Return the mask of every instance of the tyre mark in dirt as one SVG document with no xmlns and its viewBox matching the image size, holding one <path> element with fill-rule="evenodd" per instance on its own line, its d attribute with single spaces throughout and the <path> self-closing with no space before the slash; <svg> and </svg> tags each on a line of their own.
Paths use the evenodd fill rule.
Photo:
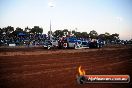
<svg viewBox="0 0 132 88">
<path fill-rule="evenodd" d="M 91 60 L 87 61 L 87 59 L 77 60 L 76 60 L 73 62 L 69 61 L 71 62 L 67 61 L 69 62 L 64 61 L 64 63 L 60 62 L 61 63 L 53 63 L 51 64 L 47 63 L 49 64 L 41 63 L 43 64 L 39 63 L 38 63 L 30 65 L 29 64 L 27 65 L 22 65 L 21 67 L 19 66 L 19 69 L 22 71 L 31 69 L 31 70 L 35 69 L 35 71 L 37 67 L 38 69 L 38 67 L 44 69 L 46 66 L 46 68 L 51 67 L 52 68 L 62 66 L 73 65 L 77 64 L 80 65 L 78 64 L 82 65 L 80 64 L 94 63 L 99 64 L 97 63 L 102 63 L 102 62 L 107 60 L 103 59 L 100 61 L 100 59 L 91 58 Z M 18 67 L 12 67 L 14 68 L 11 67 L 10 69 L 9 65 L 6 69 L 4 66 L 3 70 L 2 68 L 0 73 L 7 73 L 5 72 L 10 73 L 9 71 L 13 71 L 13 72 L 18 69 Z M 88 61 L 87 62 L 87 63 L 84 62 Z M 115 61 L 114 59 L 113 61 Z"/>
<path fill-rule="evenodd" d="M 105 61 L 104 57 L 93 58 L 87 59 L 87 57 L 83 58 L 85 59 L 80 59 L 80 57 L 74 57 L 75 60 L 76 59 L 75 61 L 74 59 L 73 62 L 71 62 L 72 58 L 73 59 L 72 57 L 71 60 L 66 60 L 68 61 L 65 60 L 67 58 L 62 58 L 64 59 L 63 61 L 59 59 L 58 59 L 54 61 L 54 59 L 51 59 L 51 63 L 52 63 L 54 64 L 47 63 L 49 64 L 45 63 L 45 61 L 43 63 L 42 61 L 44 60 L 34 61 L 36 63 L 32 64 L 34 63 L 28 63 L 26 64 L 21 62 L 22 65 L 21 66 L 19 62 L 18 66 L 19 65 L 18 67 L 15 63 L 14 66 L 16 67 L 13 68 L 8 64 L 4 66 L 2 63 L 1 66 L 3 66 L 3 69 L 11 69 L 9 68 L 14 69 L 16 68 L 17 70 L 17 67 L 21 68 L 26 67 L 30 67 L 30 65 L 33 69 L 34 66 L 55 66 L 57 63 L 58 65 L 57 66 L 60 66 L 63 62 L 64 65 L 69 64 L 73 64 L 71 63 L 75 64 L 73 63 L 74 62 L 78 63 L 82 62 L 83 60 L 83 62 L 88 61 L 90 63 L 94 63 L 101 62 Z M 120 57 L 118 56 L 111 59 L 110 57 L 110 60 L 107 62 L 111 61 L 111 62 L 115 61 L 119 61 L 121 59 L 117 59 Z M 46 62 L 47 61 L 49 60 L 46 60 Z M 125 55 L 124 57 L 126 57 Z"/>
<path fill-rule="evenodd" d="M 91 52 L 105 50 L 110 51 L 114 50 L 112 51 L 117 50 L 122 50 L 126 48 L 118 48 L 120 49 L 114 48 L 107 48 L 109 49 L 105 48 L 107 49 L 100 49 L 102 50 L 98 49 L 88 49 L 74 50 L 75 49 L 69 50 L 64 50 L 50 51 L 41 51 L 43 50 L 39 51 L 31 52 L 32 51 L 28 52 L 24 51 L 23 53 L 23 51 L 15 52 L 2 52 L 1 51 L 0 56 L 19 56 L 20 55 L 22 56 L 25 55 L 23 56 L 28 55 L 45 55 L 54 54 L 58 54 L 58 53 L 62 54 L 69 53 L 67 54 L 72 53 L 82 53 L 83 51 L 83 53 L 87 52 Z"/>
<path fill-rule="evenodd" d="M 64 62 L 70 62 L 71 60 L 75 60 L 75 58 L 77 62 L 78 61 L 80 60 L 80 62 L 83 58 L 83 61 L 84 59 L 87 60 L 89 59 L 93 60 L 93 58 L 91 59 L 90 56 L 82 56 L 81 58 L 82 58 L 82 59 L 81 60 L 80 57 L 79 57 L 75 56 L 77 57 L 74 56 L 74 58 L 68 58 L 68 61 L 67 59 L 67 58 L 53 59 L 55 58 L 50 59 L 46 59 L 38 60 L 39 59 L 33 60 L 32 59 L 29 61 L 21 61 L 23 62 L 19 61 L 15 62 L 14 61 L 8 62 L 2 62 L 0 63 L 3 67 L 3 64 L 5 66 L 10 64 L 11 65 L 17 65 L 17 63 L 20 67 L 21 64 L 24 65 L 22 64 L 27 65 L 25 63 L 29 64 L 32 63 L 30 64 L 42 63 L 48 61 L 49 62 L 50 61 L 52 63 L 51 61 L 59 63 L 58 62 L 64 63 L 62 62 L 66 63 Z M 95 56 L 100 59 L 107 57 L 107 60 L 109 58 L 113 58 L 111 55 L 107 56 L 103 57 L 105 56 L 97 55 L 99 56 Z M 126 56 L 120 55 L 117 56 L 117 54 L 114 58 L 124 57 L 128 57 L 131 55 L 124 55 Z M 63 61 L 63 60 L 67 60 L 67 61 Z"/>
<path fill-rule="evenodd" d="M 89 54 L 89 56 L 96 57 L 96 56 L 101 56 L 102 55 L 103 56 L 105 54 L 105 56 L 109 57 L 110 56 L 112 55 L 112 56 L 116 56 L 117 54 L 120 55 L 120 53 L 121 51 L 119 52 L 119 51 L 112 51 L 113 53 L 109 53 L 109 51 L 98 51 L 98 52 L 92 52 L 92 53 L 91 52 L 86 52 L 86 53 L 84 53 L 82 52 L 77 54 L 76 52 L 75 54 L 72 55 L 71 53 L 69 56 L 74 56 L 77 57 L 77 55 L 80 56 L 81 54 L 84 54 L 81 56 L 83 58 L 83 55 L 87 55 L 87 53 Z M 34 61 L 39 60 L 39 58 L 36 57 L 36 56 L 39 56 L 39 55 L 32 55 L 33 57 L 30 56 L 31 58 L 26 59 L 26 60 L 24 58 L 15 59 L 11 58 L 11 61 L 14 60 L 16 61 L 16 60 L 19 60 L 18 63 L 20 62 L 20 60 L 22 59 L 22 60 L 25 60 L 25 61 L 22 62 L 26 62 L 27 61 L 27 62 L 30 62 L 32 60 L 32 58 L 34 58 L 34 56 L 35 56 L 37 59 L 33 59 Z M 8 61 L 9 62 L 8 60 L 10 57 L 8 58 L 8 56 L 7 57 L 5 57 L 4 58 L 0 60 L 0 63 L 1 63 L 1 61 L 3 60 L 3 61 Z M 43 55 L 44 56 L 44 58 L 40 58 L 40 60 L 47 60 L 47 59 L 45 59 L 45 55 Z M 59 57 L 63 57 L 64 55 L 68 55 L 65 53 L 63 56 L 59 55 Z M 129 54 L 127 52 L 124 52 L 125 54 Z M 17 63 L 17 62 L 13 62 L 13 63 Z M 57 54 L 54 54 L 56 56 Z M 48 57 L 51 57 L 48 55 Z M 18 57 L 21 57 L 21 56 L 18 56 Z M 97 55 L 96 53 L 98 53 Z M 13 57 L 15 58 L 14 56 Z M 28 57 L 28 55 L 27 56 Z M 47 57 L 47 55 L 46 56 Z M 52 57 L 54 59 L 54 58 Z M 79 54 L 79 55 L 78 55 Z M 85 56 L 84 57 L 85 57 Z M 12 62 L 11 62 L 12 63 Z"/>
<path fill-rule="evenodd" d="M 65 50 L 51 51 L 43 51 L 29 52 L 24 51 L 26 52 L 6 52 L 2 53 L 4 52 L 0 53 L 0 56 L 15 56 L 22 55 L 20 56 L 27 55 L 42 55 L 53 54 L 62 53 L 60 54 L 68 53 L 72 53 L 83 52 L 87 52 L 96 51 L 99 49 L 92 49 L 88 50 L 87 48 L 87 50 L 84 49 L 80 50 Z M 5 54 L 4 55 L 4 53 L 5 53 Z"/>
<path fill-rule="evenodd" d="M 70 64 L 71 67 L 77 65 L 79 66 L 81 64 L 88 64 L 84 62 L 87 62 L 85 61 L 80 61 L 82 62 L 78 61 L 80 62 L 76 62 L 64 63 L 59 63 L 47 64 L 43 64 L 31 65 L 25 66 L 20 68 L 20 66 L 18 70 L 18 67 L 10 68 L 5 68 L 1 69 L 0 75 L 1 74 L 7 74 L 5 75 L 9 74 L 13 74 L 17 72 L 17 73 L 26 72 L 31 72 L 35 70 L 35 71 L 38 70 L 36 71 L 40 70 L 50 68 L 54 69 L 60 67 L 68 67 Z"/>
<path fill-rule="evenodd" d="M 80 64 L 86 65 L 84 64 L 88 65 L 85 63 L 87 61 L 87 64 L 88 63 L 92 63 L 101 64 L 104 60 L 106 62 L 106 59 L 104 58 L 103 57 L 100 61 L 100 58 L 96 59 L 96 61 L 95 58 L 91 58 L 91 59 L 95 59 L 93 61 L 91 60 L 92 61 L 88 61 L 86 60 L 88 59 L 77 60 L 73 62 L 70 61 L 70 64 L 68 60 L 68 62 L 64 61 L 65 63 L 60 62 L 62 63 L 59 63 L 55 64 L 57 63 L 49 64 L 41 64 L 39 63 L 31 65 L 27 64 L 29 65 L 24 65 L 20 67 L 19 68 L 18 73 L 21 72 L 29 70 L 30 71 L 43 69 L 48 68 L 48 66 L 51 68 L 55 68 L 61 66 L 65 66 L 63 67 L 70 65 L 76 65 L 76 64 L 80 65 L 78 64 L 82 65 Z M 18 67 L 10 68 L 9 66 L 8 68 L 4 68 L 0 70 L 2 71 L 0 73 L 11 73 L 9 74 L 13 73 L 17 71 Z M 112 60 L 107 61 L 107 63 L 110 63 L 121 60 L 117 58 L 117 61 L 115 58 L 117 57 L 110 59 Z M 90 64 L 92 68 L 94 66 Z"/>
<path fill-rule="evenodd" d="M 39 74 L 47 74 L 47 73 L 53 73 L 53 72 L 57 72 L 57 73 L 62 74 L 60 73 L 62 71 L 64 72 L 64 71 L 67 71 L 67 70 L 74 70 L 77 69 L 77 67 L 73 67 L 73 66 L 72 67 L 67 67 L 62 69 L 62 68 L 57 68 L 57 69 L 45 69 L 45 71 L 37 71 L 37 72 L 32 72 L 32 73 L 31 72 L 24 72 L 16 75 L 16 73 L 10 74 L 10 75 L 6 76 L 6 78 L 16 78 L 21 76 L 33 76 L 33 75 L 39 75 Z M 106 64 L 101 66 L 95 66 L 96 67 L 90 68 L 88 66 L 84 66 L 85 68 L 88 67 L 88 69 L 85 69 L 85 70 L 94 70 L 94 72 L 99 72 L 93 69 L 105 68 L 104 67 L 113 66 L 118 64 L 122 64 L 122 63 L 129 62 L 129 61 L 132 61 L 132 59 L 129 60 L 126 60 L 126 61 L 115 62 L 115 63 Z M 0 79 L 4 79 L 5 77 L 4 76 L 0 78 Z M 4 77 L 4 78 L 3 77 Z"/>
</svg>

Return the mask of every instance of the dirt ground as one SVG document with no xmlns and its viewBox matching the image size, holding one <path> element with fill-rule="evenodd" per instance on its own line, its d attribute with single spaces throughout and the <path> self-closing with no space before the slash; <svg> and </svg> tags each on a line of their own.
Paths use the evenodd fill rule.
<svg viewBox="0 0 132 88">
<path fill-rule="evenodd" d="M 111 47 L 106 47 L 99 49 L 82 49 L 76 50 L 72 49 L 62 50 L 46 50 L 40 47 L 34 48 L 0 48 L 0 88 L 130 88 L 130 85 L 132 85 L 132 82 L 128 83 L 113 83 L 115 84 L 109 83 L 99 83 L 101 84 L 95 83 L 81 85 L 76 82 L 76 76 L 78 73 L 78 67 L 81 65 L 85 70 L 87 75 L 99 74 L 103 75 L 107 74 L 118 75 L 130 75 L 131 78 L 132 76 L 132 47 L 124 46 L 109 46 Z"/>
</svg>

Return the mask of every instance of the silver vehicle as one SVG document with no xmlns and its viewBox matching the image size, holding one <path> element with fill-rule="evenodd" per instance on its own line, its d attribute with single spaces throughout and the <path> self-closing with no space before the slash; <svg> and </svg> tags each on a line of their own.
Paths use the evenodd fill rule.
<svg viewBox="0 0 132 88">
<path fill-rule="evenodd" d="M 43 47 L 49 49 L 54 48 L 58 48 L 58 41 L 56 40 L 45 40 Z"/>
</svg>

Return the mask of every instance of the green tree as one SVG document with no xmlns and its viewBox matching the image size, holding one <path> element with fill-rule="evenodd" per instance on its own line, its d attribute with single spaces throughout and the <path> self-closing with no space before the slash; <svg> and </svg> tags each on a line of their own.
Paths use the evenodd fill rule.
<svg viewBox="0 0 132 88">
<path fill-rule="evenodd" d="M 8 35 L 14 31 L 14 27 L 8 26 L 6 27 L 1 29 L 1 33 L 3 33 L 3 32 L 7 35 Z"/>
<path fill-rule="evenodd" d="M 44 32 L 43 31 L 43 29 L 38 26 L 33 26 L 35 27 L 31 29 L 30 33 L 37 34 Z"/>
<path fill-rule="evenodd" d="M 81 32 L 76 32 L 75 35 L 77 38 L 81 38 L 82 36 Z"/>
<path fill-rule="evenodd" d="M 70 30 L 69 32 L 68 29 L 65 29 L 61 32 L 63 32 L 63 35 L 67 35 L 70 34 Z"/>
<path fill-rule="evenodd" d="M 27 26 L 24 31 L 28 33 L 31 31 L 31 30 L 32 29 Z"/>
<path fill-rule="evenodd" d="M 17 27 L 15 31 L 18 32 L 23 32 L 23 29 L 22 29 L 18 27 Z"/>
<path fill-rule="evenodd" d="M 3 35 L 3 31 L 1 27 L 0 29 L 0 39 L 1 39 Z"/>
<path fill-rule="evenodd" d="M 92 30 L 91 32 L 90 30 L 89 37 L 92 39 L 96 39 L 98 37 L 98 33 L 94 30 Z"/>
<path fill-rule="evenodd" d="M 98 35 L 98 38 L 104 40 L 106 40 L 105 34 L 102 34 Z"/>
<path fill-rule="evenodd" d="M 115 41 L 119 40 L 119 34 L 116 33 L 111 35 L 111 40 L 117 42 Z"/>
<path fill-rule="evenodd" d="M 3 31 L 1 27 L 0 30 L 0 35 L 2 35 Z"/>
<path fill-rule="evenodd" d="M 83 38 L 89 38 L 89 34 L 86 32 L 82 32 L 81 35 Z"/>
<path fill-rule="evenodd" d="M 63 35 L 63 31 L 61 30 L 57 30 L 53 33 L 54 35 L 52 36 L 57 37 L 62 37 Z"/>
<path fill-rule="evenodd" d="M 19 27 L 18 26 L 14 32 L 12 32 L 13 37 L 14 36 L 16 36 L 20 33 L 27 33 L 25 32 L 24 32 L 22 28 Z"/>
<path fill-rule="evenodd" d="M 48 31 L 48 35 L 50 35 L 50 31 Z M 51 35 L 53 35 L 53 32 L 51 30 Z"/>
<path fill-rule="evenodd" d="M 14 27 L 9 26 L 6 28 L 6 32 L 10 34 L 11 33 L 14 31 Z"/>
<path fill-rule="evenodd" d="M 74 34 L 75 36 L 76 32 L 75 30 L 74 30 L 72 30 L 72 34 Z"/>
</svg>

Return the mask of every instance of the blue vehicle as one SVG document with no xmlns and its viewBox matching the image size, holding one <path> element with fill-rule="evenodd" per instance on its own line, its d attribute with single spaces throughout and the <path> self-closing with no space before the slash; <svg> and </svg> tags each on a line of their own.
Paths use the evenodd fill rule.
<svg viewBox="0 0 132 88">
<path fill-rule="evenodd" d="M 89 42 L 88 41 L 80 40 L 79 40 L 75 37 L 66 37 L 68 38 L 64 38 L 63 41 L 60 41 L 64 44 L 62 44 L 64 48 L 71 48 L 78 49 L 85 48 L 89 48 Z"/>
</svg>

